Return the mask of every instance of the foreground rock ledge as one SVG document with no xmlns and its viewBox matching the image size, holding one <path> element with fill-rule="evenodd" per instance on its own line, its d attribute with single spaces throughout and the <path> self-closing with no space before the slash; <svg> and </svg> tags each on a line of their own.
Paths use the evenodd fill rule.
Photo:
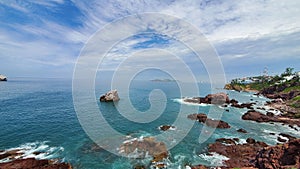
<svg viewBox="0 0 300 169">
<path fill-rule="evenodd" d="M 70 164 L 66 163 L 55 163 L 54 161 L 48 160 L 38 160 L 34 158 L 28 158 L 26 159 L 19 159 L 12 161 L 4 163 L 0 163 L 0 169 L 72 169 L 72 167 Z"/>
<path fill-rule="evenodd" d="M 120 98 L 119 98 L 117 90 L 112 90 L 110 91 L 105 94 L 101 96 L 100 97 L 100 102 L 115 102 L 120 100 Z"/>
</svg>

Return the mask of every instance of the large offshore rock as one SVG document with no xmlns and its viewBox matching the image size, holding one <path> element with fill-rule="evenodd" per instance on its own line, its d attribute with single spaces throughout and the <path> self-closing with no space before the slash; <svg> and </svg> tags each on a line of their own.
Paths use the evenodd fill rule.
<svg viewBox="0 0 300 169">
<path fill-rule="evenodd" d="M 118 95 L 118 94 L 117 90 L 112 90 L 108 92 L 100 97 L 100 101 L 103 102 L 112 102 L 119 101 L 120 99 Z"/>
</svg>

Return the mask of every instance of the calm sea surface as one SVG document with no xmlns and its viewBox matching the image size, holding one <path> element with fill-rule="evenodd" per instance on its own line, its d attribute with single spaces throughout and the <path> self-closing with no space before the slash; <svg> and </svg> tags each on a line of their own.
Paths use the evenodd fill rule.
<svg viewBox="0 0 300 169">
<path fill-rule="evenodd" d="M 48 158 L 60 158 L 64 161 L 69 162 L 76 168 L 84 168 L 88 169 L 93 168 L 113 168 L 117 169 L 130 168 L 137 164 L 149 164 L 149 159 L 142 159 L 136 160 L 117 156 L 106 151 L 95 147 L 92 140 L 90 139 L 81 127 L 74 108 L 72 94 L 72 81 L 59 79 L 43 79 L 15 78 L 8 81 L 0 83 L 0 150 L 6 150 L 12 148 L 21 148 L 26 149 L 27 157 Z M 222 119 L 231 125 L 231 129 L 218 129 L 202 144 L 199 143 L 199 135 L 203 127 L 202 124 L 191 121 L 192 127 L 182 141 L 169 151 L 170 155 L 168 162 L 168 168 L 184 168 L 184 164 L 221 165 L 223 157 L 216 154 L 212 156 L 205 155 L 209 143 L 214 142 L 215 139 L 223 137 L 227 138 L 238 137 L 242 144 L 249 137 L 271 144 L 276 144 L 277 135 L 272 136 L 268 134 L 272 132 L 278 134 L 282 132 L 300 137 L 300 133 L 280 124 L 271 125 L 266 123 L 260 124 L 254 122 L 241 120 L 242 114 L 246 112 L 246 109 L 228 108 L 230 112 L 225 112 L 225 109 L 217 106 L 205 105 L 201 106 L 196 106 L 198 113 L 207 113 L 211 111 L 211 118 L 216 114 L 223 113 Z M 153 89 L 159 89 L 164 92 L 166 100 L 162 97 L 153 95 L 152 99 L 157 102 L 163 102 L 166 106 L 159 118 L 149 123 L 138 123 L 128 120 L 120 114 L 113 103 L 100 103 L 97 98 L 99 109 L 106 120 L 113 128 L 124 135 L 124 138 L 129 135 L 138 138 L 157 135 L 162 132 L 157 128 L 161 125 L 173 124 L 177 117 L 181 106 L 185 106 L 187 110 L 191 109 L 192 114 L 195 106 L 180 103 L 180 94 L 178 85 L 174 82 L 164 82 L 136 81 L 130 86 L 129 95 L 133 106 L 140 111 L 145 111 L 150 108 L 149 95 Z M 242 102 L 256 101 L 259 107 L 268 99 L 262 98 L 258 98 L 249 93 L 240 93 L 232 91 L 226 91 L 230 98 L 234 98 Z M 96 88 L 95 95 L 98 97 L 110 89 L 109 85 L 96 82 Z M 202 97 L 211 92 L 210 85 L 206 84 L 199 84 L 200 94 Z M 249 132 L 246 134 L 236 132 L 241 127 Z M 174 130 L 166 131 L 175 133 L 181 131 L 180 127 Z M 37 155 L 31 153 L 35 151 L 39 151 L 44 153 Z M 125 101 L 121 97 L 120 106 Z M 224 91 L 220 89 L 213 92 L 219 92 Z M 121 96 L 123 91 L 118 89 Z M 192 91 L 189 97 L 194 96 Z"/>
</svg>

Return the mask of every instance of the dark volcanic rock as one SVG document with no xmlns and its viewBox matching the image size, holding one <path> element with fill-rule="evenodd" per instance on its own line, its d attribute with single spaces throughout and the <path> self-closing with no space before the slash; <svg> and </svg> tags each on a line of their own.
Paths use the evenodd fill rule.
<svg viewBox="0 0 300 169">
<path fill-rule="evenodd" d="M 19 159 L 9 162 L 4 163 L 0 163 L 0 168 L 3 169 L 70 169 L 72 168 L 70 164 L 64 163 L 53 163 L 52 161 L 48 160 L 39 160 L 32 158 L 29 158 L 25 159 Z"/>
<path fill-rule="evenodd" d="M 244 129 L 241 128 L 237 130 L 237 132 L 246 133 L 248 132 Z"/>
<path fill-rule="evenodd" d="M 256 167 L 257 167 L 261 169 L 273 169 L 294 168 L 299 168 L 300 166 L 300 139 L 296 139 L 294 140 L 289 142 L 282 145 L 273 146 L 269 147 L 266 147 L 259 151 L 256 157 L 255 162 Z"/>
<path fill-rule="evenodd" d="M 187 116 L 189 119 L 193 120 L 197 120 L 202 123 L 205 123 L 207 126 L 212 127 L 220 128 L 224 129 L 226 128 L 230 128 L 230 125 L 228 123 L 221 120 L 214 120 L 206 117 L 208 116 L 205 114 L 199 113 L 201 114 L 191 114 Z"/>
</svg>

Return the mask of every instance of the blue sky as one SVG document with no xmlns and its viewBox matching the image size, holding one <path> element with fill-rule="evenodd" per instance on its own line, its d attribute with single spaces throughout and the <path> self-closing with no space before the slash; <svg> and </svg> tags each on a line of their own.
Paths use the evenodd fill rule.
<svg viewBox="0 0 300 169">
<path fill-rule="evenodd" d="M 299 16 L 300 2 L 293 0 L 278 1 L 272 0 L 225 1 L 217 0 L 181 1 L 159 1 L 151 0 L 123 1 L 91 0 L 87 1 L 77 0 L 26 0 L 22 1 L 0 0 L 0 73 L 12 77 L 53 77 L 72 78 L 74 66 L 81 50 L 93 34 L 107 24 L 126 16 L 147 12 L 157 12 L 174 16 L 184 20 L 192 24 L 200 30 L 215 48 L 222 62 L 227 79 L 239 76 L 259 75 L 267 66 L 270 74 L 280 73 L 287 67 L 292 67 L 300 71 L 300 23 Z M 137 49 L 144 49 L 158 48 L 172 50 L 176 53 L 182 52 L 182 56 L 201 82 L 201 74 L 206 71 L 201 64 L 194 61 L 193 56 L 184 56 L 184 47 L 170 37 L 154 34 L 141 34 L 130 37 L 114 47 L 108 56 L 102 69 L 110 72 L 116 64 Z M 164 62 L 164 57 L 160 56 L 157 63 Z M 184 36 L 192 36 L 188 34 Z"/>
</svg>

